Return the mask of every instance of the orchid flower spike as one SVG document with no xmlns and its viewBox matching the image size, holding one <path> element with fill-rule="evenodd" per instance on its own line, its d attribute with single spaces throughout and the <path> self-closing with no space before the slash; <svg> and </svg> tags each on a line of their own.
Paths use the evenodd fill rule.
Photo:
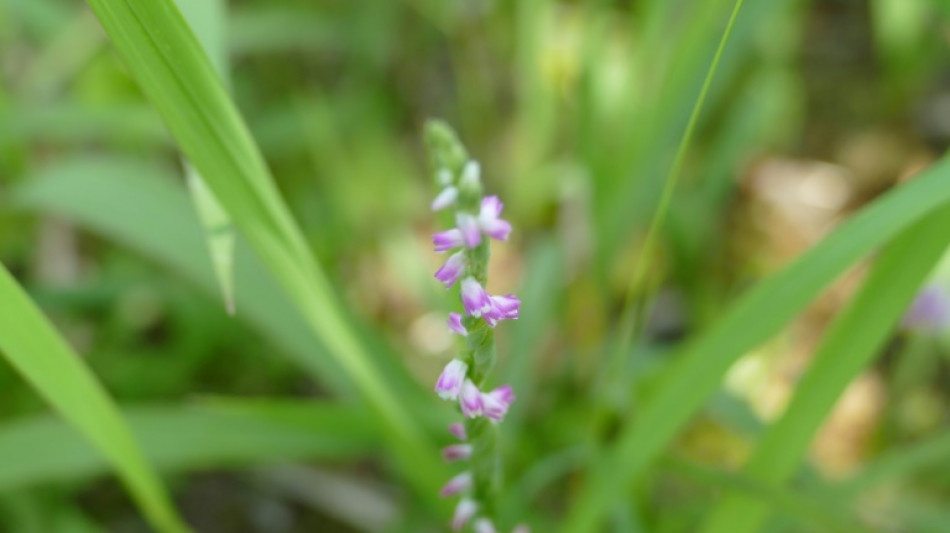
<svg viewBox="0 0 950 533">
<path fill-rule="evenodd" d="M 430 205 L 434 211 L 449 210 L 454 217 L 455 227 L 433 234 L 432 240 L 435 252 L 449 252 L 447 259 L 435 273 L 435 278 L 449 290 L 458 283 L 463 312 L 450 312 L 446 324 L 450 331 L 466 338 L 462 355 L 448 363 L 437 380 L 434 391 L 443 399 L 457 401 L 462 414 L 467 420 L 483 416 L 493 423 L 502 422 L 515 398 L 512 388 L 506 384 L 484 393 L 480 388 L 494 362 L 494 351 L 490 350 L 485 358 L 479 350 L 484 343 L 493 343 L 492 330 L 501 321 L 519 319 L 521 302 L 515 295 L 490 295 L 486 290 L 490 240 L 508 240 L 513 226 L 502 218 L 503 204 L 497 195 L 484 196 L 479 162 L 468 159 L 467 151 L 450 127 L 437 121 L 427 125 L 426 138 L 430 160 L 436 163 L 435 180 L 439 191 Z M 498 449 L 480 430 L 469 441 L 465 421 L 449 425 L 449 432 L 460 441 L 442 448 L 445 461 L 471 461 L 471 468 L 449 480 L 439 493 L 444 497 L 461 495 L 450 525 L 458 533 L 475 519 L 471 526 L 475 533 L 498 533 L 490 511 L 493 507 L 492 495 L 472 490 L 486 483 L 486 464 L 497 460 Z M 526 526 L 517 526 L 513 533 L 529 533 Z"/>
</svg>

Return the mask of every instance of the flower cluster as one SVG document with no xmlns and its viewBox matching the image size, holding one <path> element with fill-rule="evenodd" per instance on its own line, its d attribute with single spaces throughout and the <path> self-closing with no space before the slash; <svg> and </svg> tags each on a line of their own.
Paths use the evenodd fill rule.
<svg viewBox="0 0 950 533">
<path fill-rule="evenodd" d="M 512 229 L 511 224 L 501 217 L 503 205 L 496 195 L 482 197 L 478 163 L 470 160 L 462 166 L 457 178 L 451 170 L 444 168 L 437 170 L 437 180 L 442 189 L 432 203 L 432 210 L 439 211 L 453 208 L 455 227 L 432 235 L 435 252 L 449 252 L 449 257 L 434 275 L 448 289 L 458 284 L 464 313 L 450 313 L 446 326 L 453 332 L 466 338 L 467 351 L 463 357 L 453 359 L 445 367 L 435 385 L 435 391 L 442 399 L 457 402 L 464 419 L 472 421 L 481 417 L 493 423 L 501 422 L 515 399 L 511 386 L 503 385 L 488 391 L 480 388 L 491 365 L 475 355 L 481 350 L 489 350 L 493 360 L 495 347 L 491 343 L 491 331 L 500 321 L 519 318 L 520 302 L 514 295 L 491 295 L 485 290 L 483 282 L 486 277 L 489 239 L 507 240 Z M 474 469 L 457 474 L 441 490 L 441 497 L 460 496 L 451 524 L 454 531 L 461 531 L 470 521 L 475 533 L 495 533 L 496 529 L 489 516 L 480 515 L 486 504 L 480 500 L 477 486 L 481 482 L 473 473 Z M 468 438 L 465 424 L 460 422 L 450 425 L 450 432 L 462 442 L 445 447 L 442 454 L 446 461 L 477 461 L 472 452 L 476 447 Z M 514 532 L 525 533 L 527 528 L 520 525 Z"/>
</svg>

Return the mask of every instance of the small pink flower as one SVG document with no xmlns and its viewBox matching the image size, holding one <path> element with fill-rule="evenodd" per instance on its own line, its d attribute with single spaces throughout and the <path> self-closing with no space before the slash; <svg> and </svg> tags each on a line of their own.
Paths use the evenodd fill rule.
<svg viewBox="0 0 950 533">
<path fill-rule="evenodd" d="M 459 192 L 457 188 L 452 186 L 448 186 L 441 191 L 433 201 L 430 208 L 434 211 L 439 211 L 446 208 L 455 203 Z"/>
<path fill-rule="evenodd" d="M 477 503 L 469 498 L 462 498 L 457 505 L 452 520 L 452 529 L 457 532 L 462 530 L 467 522 L 472 518 L 476 512 L 478 507 Z"/>
<path fill-rule="evenodd" d="M 478 518 L 473 524 L 473 528 L 476 533 L 497 533 L 495 528 L 493 524 L 489 519 L 485 518 Z"/>
<path fill-rule="evenodd" d="M 515 399 L 510 385 L 503 385 L 488 393 L 481 393 L 481 399 L 482 411 L 485 416 L 494 421 L 501 421 L 506 414 L 508 409 Z"/>
<path fill-rule="evenodd" d="M 455 444 L 453 445 L 447 446 L 442 450 L 442 454 L 445 461 L 450 462 L 462 460 L 466 460 L 472 455 L 472 445 L 468 444 Z"/>
<path fill-rule="evenodd" d="M 492 308 L 492 302 L 489 296 L 484 289 L 473 277 L 469 276 L 462 280 L 461 285 L 461 294 L 463 305 L 468 314 L 477 318 L 483 314 L 489 312 Z"/>
<path fill-rule="evenodd" d="M 467 330 L 464 326 L 461 321 L 462 315 L 458 313 L 449 313 L 449 318 L 447 322 L 449 329 L 458 334 L 463 336 L 467 336 L 468 334 Z"/>
<path fill-rule="evenodd" d="M 481 394 L 476 385 L 470 379 L 466 379 L 458 395 L 460 405 L 463 415 L 469 418 L 474 418 L 482 413 L 482 401 Z"/>
<path fill-rule="evenodd" d="M 500 218 L 503 205 L 497 196 L 489 196 L 483 198 L 481 203 L 480 210 L 478 217 L 478 226 L 489 236 L 497 240 L 507 240 L 512 228 L 510 223 Z"/>
<path fill-rule="evenodd" d="M 458 439 L 463 441 L 467 440 L 467 436 L 464 425 L 465 424 L 458 422 L 449 425 L 449 432 Z"/>
<path fill-rule="evenodd" d="M 432 239 L 434 246 L 435 252 L 444 252 L 463 245 L 464 241 L 462 233 L 459 229 L 454 228 L 433 235 Z"/>
<path fill-rule="evenodd" d="M 481 231 L 478 220 L 475 216 L 465 213 L 458 213 L 456 217 L 457 226 L 461 233 L 465 244 L 469 248 L 474 248 L 480 245 L 482 240 Z"/>
<path fill-rule="evenodd" d="M 467 490 L 471 488 L 473 481 L 471 472 L 464 472 L 452 478 L 440 491 L 440 496 L 444 498 L 454 495 Z"/>
<path fill-rule="evenodd" d="M 436 278 L 445 285 L 446 289 L 451 288 L 462 275 L 466 267 L 466 262 L 464 252 L 457 252 L 449 257 L 443 265 L 435 274 Z"/>
<path fill-rule="evenodd" d="M 483 315 L 487 323 L 492 327 L 502 320 L 519 318 L 520 308 L 520 300 L 515 296 L 510 294 L 503 296 L 490 296 L 490 310 Z"/>
<path fill-rule="evenodd" d="M 467 371 L 467 365 L 463 362 L 457 359 L 453 359 L 446 366 L 437 381 L 435 388 L 435 392 L 442 398 L 446 400 L 454 400 L 458 397 L 463 385 Z"/>
</svg>

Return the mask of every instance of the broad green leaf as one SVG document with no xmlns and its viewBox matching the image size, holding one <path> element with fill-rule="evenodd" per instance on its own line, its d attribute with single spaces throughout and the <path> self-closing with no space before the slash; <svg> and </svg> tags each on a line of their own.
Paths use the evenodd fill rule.
<svg viewBox="0 0 950 533">
<path fill-rule="evenodd" d="M 871 273 L 859 292 L 835 321 L 821 343 L 808 370 L 796 386 L 797 392 L 782 417 L 765 432 L 743 469 L 745 476 L 771 487 L 783 484 L 795 473 L 813 437 L 845 388 L 879 353 L 926 277 L 936 264 L 950 241 L 946 228 L 950 226 L 950 209 L 944 208 L 934 213 L 905 231 L 888 246 L 877 260 Z M 708 533 L 739 533 L 756 531 L 767 517 L 768 507 L 743 495 L 727 494 L 715 507 L 704 529 Z"/>
<path fill-rule="evenodd" d="M 202 224 L 214 268 L 227 311 L 230 315 L 235 313 L 234 294 L 234 261 L 235 237 L 233 225 L 228 214 L 205 184 L 200 175 L 193 166 L 183 161 L 188 189 Z M 221 79 L 227 84 L 229 70 L 228 66 L 224 27 L 226 15 L 224 0 L 204 0 L 183 2 L 176 0 L 176 3 L 186 18 Z"/>
<path fill-rule="evenodd" d="M 390 448 L 401 470 L 422 498 L 435 503 L 435 494 L 446 473 L 433 446 L 421 434 L 418 421 L 409 414 L 378 367 L 371 362 L 364 343 L 349 326 L 329 280 L 312 255 L 300 229 L 294 221 L 244 123 L 203 51 L 171 0 L 90 0 L 89 2 L 138 83 L 164 119 L 188 159 L 194 165 L 241 232 L 301 312 L 307 324 L 356 385 L 391 444 Z"/>
<path fill-rule="evenodd" d="M 165 532 L 182 532 L 188 530 L 172 508 L 170 501 L 155 472 L 151 469 L 115 405 L 82 360 L 54 329 L 4 267 L 0 269 L 0 351 L 9 362 L 54 409 L 85 437 L 96 451 L 112 466 L 148 519 L 157 530 Z M 35 450 L 26 449 L 32 455 Z M 4 470 L 12 466 L 6 463 Z"/>
<path fill-rule="evenodd" d="M 950 159 L 944 159 L 931 169 L 877 200 L 840 226 L 824 240 L 786 268 L 749 290 L 707 331 L 688 344 L 679 355 L 653 397 L 647 399 L 626 423 L 617 440 L 593 467 L 564 523 L 563 531 L 584 532 L 595 530 L 607 509 L 625 494 L 624 488 L 645 470 L 715 392 L 728 368 L 742 355 L 774 335 L 837 277 L 856 262 L 950 200 Z"/>
<path fill-rule="evenodd" d="M 211 400 L 187 406 L 147 406 L 124 409 L 125 417 L 151 463 L 163 471 L 176 472 L 297 460 L 325 460 L 334 461 L 354 459 L 376 450 L 379 442 L 367 419 L 366 413 L 359 409 L 305 401 Z M 0 428 L 0 462 L 7 466 L 0 472 L 0 491 L 53 482 L 75 481 L 105 474 L 109 466 L 94 449 L 75 436 L 68 426 L 53 417 L 39 416 L 11 422 Z"/>
</svg>

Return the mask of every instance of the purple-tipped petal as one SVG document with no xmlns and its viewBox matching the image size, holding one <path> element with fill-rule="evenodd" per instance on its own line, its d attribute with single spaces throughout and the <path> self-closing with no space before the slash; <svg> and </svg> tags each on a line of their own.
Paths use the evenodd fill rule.
<svg viewBox="0 0 950 533">
<path fill-rule="evenodd" d="M 511 386 L 506 384 L 499 387 L 494 390 L 490 393 L 509 405 L 514 402 L 516 398 L 514 394 Z"/>
<path fill-rule="evenodd" d="M 520 300 L 513 295 L 509 295 L 503 296 L 490 296 L 490 310 L 483 315 L 487 323 L 492 327 L 502 320 L 519 318 L 520 308 Z"/>
<path fill-rule="evenodd" d="M 491 296 L 492 309 L 503 318 L 508 319 L 515 319 L 519 317 L 520 307 L 521 302 L 517 297 L 511 294 L 501 296 L 499 295 Z"/>
<path fill-rule="evenodd" d="M 457 359 L 453 359 L 446 366 L 437 381 L 435 388 L 435 392 L 442 398 L 446 400 L 454 400 L 458 397 L 463 385 L 467 371 L 467 365 L 463 362 Z"/>
<path fill-rule="evenodd" d="M 458 334 L 463 336 L 467 336 L 468 334 L 467 330 L 464 326 L 461 321 L 462 315 L 458 313 L 449 313 L 449 318 L 447 322 L 449 329 Z"/>
<path fill-rule="evenodd" d="M 432 240 L 436 252 L 444 252 L 456 248 L 461 247 L 464 243 L 462 232 L 456 228 L 433 234 Z"/>
<path fill-rule="evenodd" d="M 468 418 L 474 418 L 482 414 L 482 397 L 481 393 L 475 384 L 470 379 L 465 379 L 458 396 L 460 406 L 464 416 Z"/>
<path fill-rule="evenodd" d="M 462 280 L 461 285 L 461 295 L 463 304 L 468 314 L 475 317 L 479 317 L 484 313 L 489 312 L 492 308 L 492 302 L 489 296 L 484 289 L 473 277 L 469 276 Z"/>
<path fill-rule="evenodd" d="M 510 223 L 500 218 L 503 205 L 497 196 L 489 196 L 482 199 L 480 210 L 478 217 L 478 224 L 483 231 L 492 238 L 503 241 L 507 239 L 512 229 L 512 227 Z"/>
<path fill-rule="evenodd" d="M 441 191 L 432 202 L 431 207 L 432 211 L 439 211 L 444 209 L 455 203 L 458 197 L 459 190 L 456 187 L 448 186 Z"/>
<path fill-rule="evenodd" d="M 447 446 L 442 450 L 442 454 L 445 461 L 450 462 L 469 459 L 472 453 L 472 445 L 468 444 L 455 444 Z"/>
<path fill-rule="evenodd" d="M 463 441 L 467 440 L 467 434 L 463 423 L 457 422 L 449 425 L 448 429 L 450 433 L 458 439 Z"/>
<path fill-rule="evenodd" d="M 465 213 L 459 213 L 456 217 L 457 226 L 462 235 L 464 243 L 468 248 L 474 248 L 480 245 L 482 240 L 481 229 L 478 220 L 472 215 Z"/>
<path fill-rule="evenodd" d="M 487 196 L 482 199 L 480 206 L 480 211 L 479 215 L 480 219 L 485 218 L 492 218 L 490 219 L 498 218 L 501 214 L 503 208 L 503 204 L 497 196 L 491 195 L 493 196 Z"/>
<path fill-rule="evenodd" d="M 494 526 L 490 519 L 484 518 L 478 518 L 473 524 L 473 528 L 476 533 L 498 533 Z"/>
<path fill-rule="evenodd" d="M 481 229 L 490 237 L 497 240 L 503 241 L 507 240 L 512 230 L 511 224 L 507 221 L 502 219 L 494 219 L 494 220 L 482 222 L 480 224 Z"/>
<path fill-rule="evenodd" d="M 457 532 L 462 530 L 467 522 L 474 516 L 477 511 L 478 507 L 477 503 L 473 500 L 469 498 L 462 498 L 457 505 L 452 520 L 452 524 L 451 524 L 453 531 Z"/>
<path fill-rule="evenodd" d="M 464 272 L 466 267 L 466 262 L 464 252 L 457 252 L 449 257 L 443 265 L 435 274 L 436 278 L 445 285 L 446 289 L 451 288 L 461 276 Z"/>
<path fill-rule="evenodd" d="M 472 474 L 469 472 L 464 472 L 449 480 L 449 482 L 440 490 L 440 496 L 444 498 L 454 495 L 467 490 L 472 487 Z"/>
<path fill-rule="evenodd" d="M 501 421 L 506 414 L 509 407 L 515 399 L 510 385 L 503 385 L 488 393 L 483 393 L 481 397 L 482 413 L 488 418 L 495 421 Z"/>
</svg>

